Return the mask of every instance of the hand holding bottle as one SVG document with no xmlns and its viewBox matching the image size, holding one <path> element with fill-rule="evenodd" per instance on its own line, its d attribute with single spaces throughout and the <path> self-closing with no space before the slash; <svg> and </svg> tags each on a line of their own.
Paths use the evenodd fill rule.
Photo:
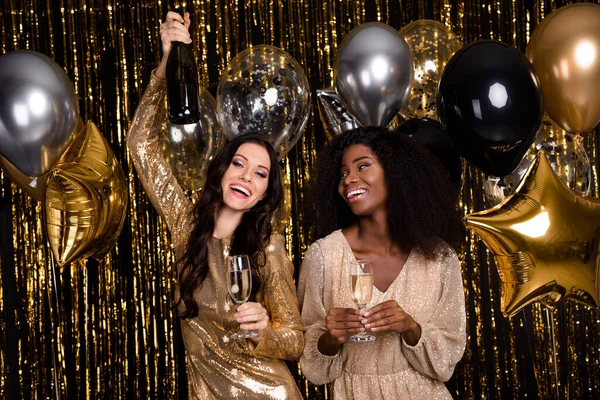
<svg viewBox="0 0 600 400">
<path fill-rule="evenodd" d="M 167 80 L 167 94 L 168 118 L 173 125 L 185 125 L 198 123 L 201 117 L 201 107 L 199 93 L 198 73 L 189 30 L 190 26 L 190 17 L 188 12 L 183 13 L 183 17 L 176 12 L 168 11 L 165 21 L 160 27 L 160 31 L 163 53 L 161 63 L 155 71 L 155 77 Z"/>
<path fill-rule="evenodd" d="M 189 32 L 189 28 L 191 23 L 189 13 L 185 12 L 184 17 L 173 11 L 169 11 L 164 22 L 160 26 L 160 33 L 163 53 L 161 62 L 155 73 L 158 78 L 165 78 L 167 60 L 172 48 L 172 42 L 176 41 L 188 44 L 192 42 Z"/>
</svg>

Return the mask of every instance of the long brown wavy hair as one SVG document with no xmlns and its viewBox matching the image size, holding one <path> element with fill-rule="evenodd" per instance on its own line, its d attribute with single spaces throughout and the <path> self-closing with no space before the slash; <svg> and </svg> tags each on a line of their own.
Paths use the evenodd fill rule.
<svg viewBox="0 0 600 400">
<path fill-rule="evenodd" d="M 268 180 L 268 185 L 265 197 L 244 214 L 240 223 L 234 233 L 231 243 L 230 255 L 243 254 L 249 255 L 253 281 L 251 297 L 253 300 L 261 287 L 261 279 L 259 271 L 263 257 L 260 257 L 269 240 L 271 233 L 271 217 L 281 202 L 283 194 L 279 168 L 275 151 L 271 145 L 259 134 L 249 133 L 237 137 L 227 143 L 209 165 L 205 184 L 195 208 L 195 225 L 188 241 L 185 255 L 181 261 L 184 265 L 179 274 L 180 302 L 184 303 L 186 310 L 179 316 L 183 318 L 192 318 L 198 315 L 199 309 L 194 299 L 194 293 L 206 278 L 209 270 L 208 263 L 208 244 L 213 234 L 215 226 L 215 217 L 218 211 L 223 205 L 223 194 L 221 184 L 222 179 L 239 147 L 246 143 L 252 143 L 260 145 L 268 152 L 270 160 L 270 170 Z"/>
</svg>

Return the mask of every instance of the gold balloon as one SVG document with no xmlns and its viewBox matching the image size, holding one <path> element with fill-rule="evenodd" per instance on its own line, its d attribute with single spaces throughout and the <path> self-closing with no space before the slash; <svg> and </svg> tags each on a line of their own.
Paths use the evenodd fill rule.
<svg viewBox="0 0 600 400">
<path fill-rule="evenodd" d="M 600 200 L 583 196 L 569 189 L 554 172 L 544 152 L 540 151 L 514 194 L 492 209 L 468 215 L 465 219 L 466 226 L 478 234 L 494 256 L 501 282 L 501 310 L 505 316 L 512 316 L 524 307 L 536 300 L 550 308 L 563 298 L 569 298 L 590 306 L 598 307 L 600 303 L 599 261 L 600 225 Z"/>
<path fill-rule="evenodd" d="M 44 210 L 46 218 L 46 228 L 51 247 L 58 265 L 62 266 L 76 259 L 91 257 L 101 259 L 112 249 L 119 235 L 125 219 L 128 197 L 127 186 L 123 172 L 107 141 L 92 122 L 88 122 L 85 129 L 79 133 L 73 142 L 50 172 L 48 177 L 44 202 Z"/>
<path fill-rule="evenodd" d="M 437 119 L 436 101 L 438 85 L 443 69 L 454 53 L 462 47 L 462 43 L 454 33 L 442 23 L 432 20 L 417 20 L 403 27 L 400 32 L 406 41 L 410 49 L 413 61 L 414 77 L 411 91 L 405 106 L 401 113 L 405 119 L 421 117 L 426 117 Z"/>
<path fill-rule="evenodd" d="M 289 223 L 291 212 L 292 195 L 291 194 L 291 186 L 289 178 L 284 169 L 280 167 L 280 174 L 282 183 L 283 191 L 283 198 L 282 202 L 279 207 L 274 214 L 271 221 L 272 225 L 273 232 L 284 234 L 285 230 Z"/>
<path fill-rule="evenodd" d="M 563 7 L 551 13 L 534 31 L 526 49 L 526 55 L 532 63 L 541 83 L 544 94 L 544 103 L 549 116 L 561 127 L 570 133 L 582 133 L 593 129 L 600 120 L 600 4 L 579 3 Z"/>
</svg>

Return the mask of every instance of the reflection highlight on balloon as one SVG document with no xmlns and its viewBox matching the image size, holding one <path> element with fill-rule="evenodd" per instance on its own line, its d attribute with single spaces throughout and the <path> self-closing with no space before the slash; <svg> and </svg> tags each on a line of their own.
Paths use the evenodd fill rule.
<svg viewBox="0 0 600 400">
<path fill-rule="evenodd" d="M 536 215 L 533 215 L 530 219 L 522 222 L 511 225 L 510 228 L 522 234 L 531 238 L 538 238 L 544 236 L 547 232 L 550 226 L 550 222 L 549 218 L 548 213 L 542 205 L 540 212 Z"/>
<path fill-rule="evenodd" d="M 505 107 L 508 101 L 508 94 L 505 86 L 499 83 L 495 83 L 491 85 L 488 93 L 488 98 L 492 106 L 499 109 Z"/>
<path fill-rule="evenodd" d="M 589 41 L 584 41 L 576 46 L 575 51 L 575 60 L 577 65 L 583 69 L 587 69 L 592 66 L 596 58 L 596 49 L 593 43 Z"/>
</svg>

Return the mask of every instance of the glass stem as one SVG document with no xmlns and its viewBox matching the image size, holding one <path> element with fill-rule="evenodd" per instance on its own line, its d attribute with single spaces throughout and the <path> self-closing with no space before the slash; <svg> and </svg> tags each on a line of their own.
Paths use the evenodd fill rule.
<svg viewBox="0 0 600 400">
<path fill-rule="evenodd" d="M 364 331 L 358 334 L 358 336 L 359 336 L 363 337 L 367 335 L 367 329 L 364 325 L 362 326 L 366 329 Z M 366 308 L 366 304 L 365 306 L 358 306 L 359 311 L 364 309 Z M 361 316 L 362 318 L 362 315 Z"/>
</svg>

